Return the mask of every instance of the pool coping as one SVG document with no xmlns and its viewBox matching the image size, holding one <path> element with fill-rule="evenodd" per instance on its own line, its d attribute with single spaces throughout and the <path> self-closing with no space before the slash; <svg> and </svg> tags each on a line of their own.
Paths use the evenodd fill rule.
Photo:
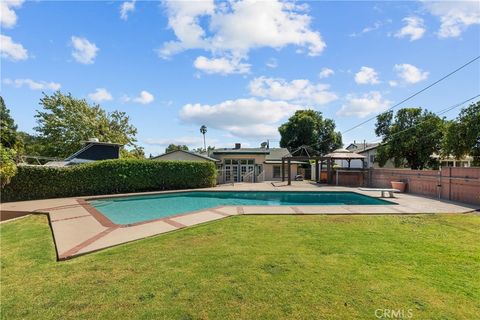
<svg viewBox="0 0 480 320">
<path fill-rule="evenodd" d="M 237 208 L 237 212 L 240 207 L 270 207 L 272 206 L 252 205 L 233 206 L 223 205 L 194 210 L 183 213 L 175 214 L 160 218 L 152 219 L 125 224 L 116 223 L 111 220 L 105 215 L 95 208 L 89 201 L 103 199 L 111 199 L 144 196 L 146 197 L 164 194 L 179 194 L 189 192 L 193 192 L 197 193 L 204 192 L 233 192 L 229 190 L 206 190 L 197 189 L 193 190 L 183 191 L 173 190 L 166 192 L 160 192 L 145 194 L 117 195 L 113 196 L 103 195 L 92 197 L 79 198 L 75 200 L 101 224 L 106 227 L 118 227 L 123 228 L 135 226 L 158 221 L 168 221 L 170 224 L 171 219 L 205 211 L 214 211 L 221 208 Z M 306 190 L 274 191 L 266 191 L 244 190 L 236 192 L 241 193 L 268 192 L 277 193 L 299 193 L 316 192 L 347 193 L 353 193 L 357 195 L 364 196 L 387 202 L 386 204 L 358 204 L 361 206 L 366 206 L 370 205 L 379 206 L 394 206 L 399 204 L 385 199 L 393 199 L 395 198 L 375 197 L 370 196 L 354 191 L 310 191 Z M 275 207 L 290 207 L 297 214 L 306 214 L 297 207 L 331 206 L 350 206 L 346 204 L 334 204 L 324 205 L 312 204 L 310 205 L 275 205 Z M 230 216 L 224 214 L 217 210 L 221 215 Z M 178 226 L 182 228 L 186 226 Z"/>
<path fill-rule="evenodd" d="M 187 192 L 223 191 L 250 192 L 268 191 L 273 192 L 350 192 L 379 199 L 378 193 L 343 187 L 309 187 L 300 191 L 293 188 L 243 190 L 234 187 L 221 189 L 215 188 L 159 191 L 153 192 L 107 195 L 53 199 L 20 202 L 2 204 L 2 209 L 9 210 L 26 211 L 47 214 L 54 241 L 57 260 L 62 261 L 129 242 L 194 226 L 238 215 L 389 215 L 405 215 L 451 213 L 468 213 L 476 209 L 468 205 L 436 200 L 415 195 L 401 194 L 394 198 L 383 199 L 390 204 L 362 205 L 341 205 L 271 206 L 218 206 L 130 224 L 115 224 L 87 201 L 101 199 Z"/>
</svg>

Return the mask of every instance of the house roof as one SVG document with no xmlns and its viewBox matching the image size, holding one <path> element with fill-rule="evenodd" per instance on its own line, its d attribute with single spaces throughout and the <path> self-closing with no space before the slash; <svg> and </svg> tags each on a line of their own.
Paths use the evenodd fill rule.
<svg viewBox="0 0 480 320">
<path fill-rule="evenodd" d="M 260 154 L 265 154 L 265 160 L 268 161 L 281 160 L 283 157 L 291 155 L 287 148 L 240 148 L 236 149 L 232 148 L 224 148 L 222 149 L 215 149 L 211 151 L 212 156 L 219 154 L 233 154 L 231 155 L 240 154 L 244 155 L 249 154 L 255 155 Z"/>
<path fill-rule="evenodd" d="M 272 148 L 271 147 L 270 152 L 266 157 L 266 161 L 276 160 L 280 160 L 284 157 L 288 156 L 292 156 L 291 155 L 287 148 Z"/>
<path fill-rule="evenodd" d="M 358 153 L 353 152 L 346 149 L 337 149 L 332 152 L 324 156 L 326 157 L 334 159 L 343 159 L 347 160 L 356 159 L 363 159 L 366 157 Z"/>
<path fill-rule="evenodd" d="M 380 145 L 380 143 L 368 143 L 370 142 L 365 143 L 361 142 L 363 143 L 350 143 L 346 149 L 351 151 L 355 151 L 357 152 L 369 150 L 374 149 Z"/>
<path fill-rule="evenodd" d="M 351 143 L 350 145 L 346 147 L 346 149 L 351 151 L 355 151 L 359 153 L 373 149 L 374 149 L 380 145 L 380 143 Z"/>
<path fill-rule="evenodd" d="M 151 159 L 155 159 L 177 152 L 181 152 L 195 156 L 203 159 L 216 162 L 220 161 L 220 160 L 209 157 L 209 156 L 193 152 L 184 150 L 175 150 L 150 158 Z"/>
<path fill-rule="evenodd" d="M 236 148 L 238 149 L 232 148 L 221 148 L 219 149 L 215 149 L 211 150 L 211 154 L 266 154 L 270 153 L 272 149 L 260 148 Z"/>
<path fill-rule="evenodd" d="M 121 144 L 106 142 L 86 141 L 85 140 L 85 145 L 79 150 L 65 159 L 66 162 L 75 158 L 82 153 L 91 147 L 95 145 L 114 146 L 124 146 Z"/>
</svg>

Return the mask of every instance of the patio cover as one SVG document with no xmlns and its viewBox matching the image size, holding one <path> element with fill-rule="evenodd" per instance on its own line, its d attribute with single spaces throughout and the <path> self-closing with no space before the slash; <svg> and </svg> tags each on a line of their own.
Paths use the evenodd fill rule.
<svg viewBox="0 0 480 320">
<path fill-rule="evenodd" d="M 337 149 L 332 152 L 324 156 L 326 158 L 342 160 L 350 160 L 357 159 L 362 160 L 366 158 L 366 157 L 360 154 L 356 153 L 353 152 L 346 149 Z"/>
</svg>

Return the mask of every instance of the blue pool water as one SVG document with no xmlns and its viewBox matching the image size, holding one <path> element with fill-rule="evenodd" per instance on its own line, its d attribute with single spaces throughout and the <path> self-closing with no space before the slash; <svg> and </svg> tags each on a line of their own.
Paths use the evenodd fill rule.
<svg viewBox="0 0 480 320">
<path fill-rule="evenodd" d="M 117 224 L 128 224 L 156 219 L 198 210 L 221 206 L 241 206 L 256 205 L 260 206 L 277 205 L 295 206 L 310 205 L 377 205 L 394 204 L 391 202 L 351 192 L 279 192 L 271 191 L 249 192 L 228 192 L 206 191 L 204 192 L 181 192 L 162 194 L 103 199 L 89 201 L 91 205 L 113 222 Z"/>
</svg>

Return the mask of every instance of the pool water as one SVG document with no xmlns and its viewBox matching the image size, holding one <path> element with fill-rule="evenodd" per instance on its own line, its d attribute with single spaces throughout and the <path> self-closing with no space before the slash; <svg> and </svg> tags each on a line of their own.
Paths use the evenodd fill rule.
<svg viewBox="0 0 480 320">
<path fill-rule="evenodd" d="M 134 196 L 93 200 L 89 201 L 92 206 L 113 222 L 117 224 L 128 224 L 156 219 L 219 206 L 267 206 L 271 205 L 278 206 L 331 205 L 390 205 L 394 203 L 380 199 L 370 197 L 352 192 L 289 192 L 267 191 L 249 192 L 251 191 L 237 192 L 199 191 L 201 192 L 180 192 L 140 196 Z"/>
</svg>

